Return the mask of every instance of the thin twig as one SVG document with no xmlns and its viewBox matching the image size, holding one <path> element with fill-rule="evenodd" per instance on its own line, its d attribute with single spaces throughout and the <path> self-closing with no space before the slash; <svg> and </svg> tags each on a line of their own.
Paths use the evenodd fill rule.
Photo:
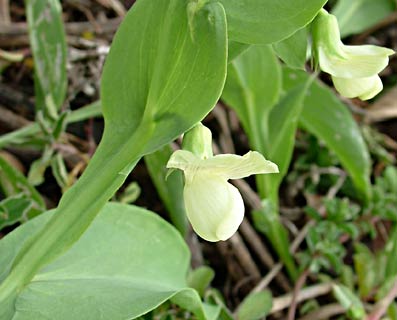
<svg viewBox="0 0 397 320">
<path fill-rule="evenodd" d="M 264 244 L 247 219 L 244 219 L 240 227 L 240 231 L 252 249 L 253 249 L 260 260 L 266 267 L 270 269 L 274 267 L 275 263 L 273 258 Z M 291 290 L 291 287 L 287 278 L 284 274 L 281 273 L 276 276 L 276 280 L 279 285 L 287 292 Z"/>
<path fill-rule="evenodd" d="M 299 303 L 311 299 L 315 298 L 322 295 L 328 294 L 332 289 L 332 282 L 327 282 L 307 287 L 299 291 L 295 298 L 297 303 Z M 273 299 L 273 305 L 270 314 L 272 314 L 287 308 L 292 302 L 294 298 L 294 293 L 289 293 L 282 296 Z"/>
<path fill-rule="evenodd" d="M 227 276 L 236 281 L 237 281 L 242 278 L 245 277 L 245 272 L 240 265 L 240 264 L 235 261 L 233 249 L 230 249 L 230 245 L 229 241 L 221 241 L 216 243 L 216 246 L 220 254 L 222 259 L 225 263 L 227 270 Z"/>
<path fill-rule="evenodd" d="M 111 8 L 121 17 L 124 17 L 126 13 L 126 10 L 120 1 L 116 0 L 98 0 L 96 1 L 104 6 L 104 7 Z"/>
<path fill-rule="evenodd" d="M 277 263 L 267 274 L 264 278 L 262 278 L 260 282 L 251 290 L 252 293 L 259 292 L 266 288 L 271 282 L 274 278 L 278 276 L 283 266 L 283 264 L 281 263 Z"/>
<path fill-rule="evenodd" d="M 339 304 L 337 303 L 333 303 L 335 304 L 331 304 L 324 306 L 323 306 L 316 310 L 307 314 L 304 316 L 299 318 L 298 320 L 321 320 L 330 318 L 330 317 L 345 313 L 346 309 Z"/>
<path fill-rule="evenodd" d="M 250 276 L 252 276 L 254 281 L 258 281 L 259 280 L 261 276 L 259 270 L 254 261 L 249 251 L 238 232 L 231 237 L 229 241 L 233 248 L 234 246 L 233 251 L 240 264 L 247 272 Z"/>
<path fill-rule="evenodd" d="M 31 124 L 32 123 L 19 115 L 0 105 L 0 115 L 1 113 L 0 124 L 1 124 L 3 128 L 5 128 L 10 131 L 18 129 L 27 125 Z"/>
<path fill-rule="evenodd" d="M 230 128 L 226 112 L 220 104 L 217 104 L 215 108 L 214 108 L 212 112 L 215 117 L 217 120 L 221 128 L 219 141 L 221 149 L 224 151 L 222 152 L 234 154 L 235 153 L 235 149 L 233 141 L 230 130 Z"/>
<path fill-rule="evenodd" d="M 65 23 L 66 34 L 68 35 L 67 39 L 68 43 L 75 38 L 74 36 L 80 37 L 84 31 L 92 33 L 96 36 L 107 38 L 105 39 L 111 38 L 117 29 L 122 19 L 119 17 L 101 21 L 96 21 L 96 25 L 100 27 L 100 31 L 96 29 L 91 22 L 69 22 Z M 29 45 L 29 38 L 26 23 L 22 22 L 12 23 L 8 25 L 4 23 L 0 22 L 0 42 L 3 48 L 10 47 L 17 47 Z"/>
<path fill-rule="evenodd" d="M 290 320 L 294 320 L 297 306 L 297 297 L 302 288 L 303 287 L 310 272 L 310 270 L 306 268 L 301 274 L 296 282 L 293 293 L 292 299 L 288 313 L 287 319 Z"/>
</svg>

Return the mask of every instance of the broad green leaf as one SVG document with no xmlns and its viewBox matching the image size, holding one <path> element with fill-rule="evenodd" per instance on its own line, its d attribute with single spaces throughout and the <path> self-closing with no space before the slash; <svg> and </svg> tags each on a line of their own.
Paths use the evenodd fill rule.
<svg viewBox="0 0 397 320">
<path fill-rule="evenodd" d="M 175 171 L 167 177 L 167 170 L 166 165 L 173 152 L 171 145 L 167 145 L 151 154 L 145 156 L 144 158 L 147 169 L 161 199 L 170 215 L 171 221 L 184 237 L 186 235 L 188 226 L 183 198 L 183 185 L 184 187 L 182 171 L 178 170 Z"/>
<path fill-rule="evenodd" d="M 29 281 L 42 265 L 51 261 L 70 247 L 84 232 L 106 202 L 122 184 L 139 159 L 145 154 L 149 153 L 169 142 L 201 120 L 212 109 L 219 97 L 224 84 L 227 60 L 226 17 L 222 6 L 217 3 L 199 4 L 182 0 L 139 0 L 132 8 L 125 17 L 114 38 L 110 52 L 105 63 L 102 81 L 102 108 L 105 120 L 105 130 L 100 145 L 81 178 L 62 197 L 57 212 L 42 231 L 37 233 L 21 250 L 8 277 L 0 287 L 0 300 L 10 302 L 23 283 Z"/>
<path fill-rule="evenodd" d="M 119 29 L 113 41 L 110 53 L 104 67 L 101 91 L 103 112 L 106 124 L 111 130 L 105 130 L 103 139 L 112 144 L 114 149 L 119 145 L 125 147 L 125 139 L 139 130 L 143 130 L 150 136 L 142 152 L 149 153 L 165 144 L 190 128 L 207 114 L 215 104 L 222 90 L 226 74 L 226 27 L 224 10 L 219 3 L 210 3 L 203 6 L 183 0 L 164 0 L 156 1 L 144 0 L 136 3 L 125 19 L 126 20 Z M 118 129 L 113 131 L 113 126 Z"/>
<path fill-rule="evenodd" d="M 105 206 L 84 235 L 64 254 L 40 270 L 30 282 L 23 287 L 15 302 L 15 313 L 12 319 L 61 320 L 133 319 L 153 309 L 182 290 L 187 290 L 185 278 L 189 267 L 189 250 L 176 230 L 154 213 L 137 207 L 113 203 Z M 39 229 L 50 219 L 51 213 L 47 213 L 17 229 L 0 242 L 1 265 L 9 269 L 16 252 L 29 235 Z M 198 297 L 192 299 L 203 320 L 203 308 Z"/>
<path fill-rule="evenodd" d="M 327 1 L 325 0 L 229 0 L 220 0 L 225 9 L 227 16 L 229 39 L 243 43 L 254 44 L 266 44 L 280 41 L 290 36 L 298 30 L 307 25 L 315 17 L 317 13 Z"/>
<path fill-rule="evenodd" d="M 249 138 L 251 147 L 268 157 L 268 142 L 267 123 L 270 110 L 274 107 L 279 98 L 281 87 L 281 68 L 277 58 L 270 46 L 256 45 L 248 49 L 231 62 L 228 66 L 228 74 L 224 90 L 222 94 L 222 100 L 229 106 L 235 110 Z"/>
<path fill-rule="evenodd" d="M 21 246 L 31 237 L 31 234 L 40 229 L 45 222 L 49 220 L 49 212 L 42 214 L 35 218 L 30 220 L 13 231 L 7 234 L 0 242 L 0 267 L 1 265 L 0 274 L 0 283 L 5 279 L 11 269 L 13 263 Z"/>
<path fill-rule="evenodd" d="M 26 14 L 28 23 L 30 43 L 34 60 L 35 78 L 36 104 L 37 110 L 43 110 L 48 115 L 56 118 L 57 112 L 63 104 L 65 98 L 67 85 L 66 60 L 66 38 L 62 18 L 62 9 L 58 0 L 25 0 L 26 6 Z"/>
<path fill-rule="evenodd" d="M 384 18 L 394 10 L 396 6 L 395 2 L 392 0 L 339 0 L 331 12 L 333 14 L 337 17 L 342 38 L 353 34 L 357 34 L 374 25 Z"/>
<path fill-rule="evenodd" d="M 272 294 L 268 291 L 262 291 L 260 292 L 256 292 L 248 295 L 243 301 L 240 305 L 238 309 L 238 320 L 257 320 L 261 319 L 267 315 L 270 311 L 272 307 Z"/>
<path fill-rule="evenodd" d="M 300 69 L 304 70 L 307 54 L 307 37 L 308 37 L 306 28 L 302 28 L 296 32 L 291 36 L 279 42 L 273 44 L 273 48 L 281 60 L 285 62 L 288 67 L 295 69 Z"/>
<path fill-rule="evenodd" d="M 348 109 L 335 95 L 331 90 L 318 82 L 313 82 L 309 89 L 304 102 L 304 106 L 300 118 L 300 124 L 310 132 L 325 142 L 330 149 L 336 154 L 344 167 L 350 174 L 357 190 L 368 199 L 371 193 L 370 175 L 371 169 L 370 156 L 357 124 Z M 304 72 L 296 71 L 284 68 L 284 87 L 286 90 L 308 79 L 309 75 Z"/>
</svg>

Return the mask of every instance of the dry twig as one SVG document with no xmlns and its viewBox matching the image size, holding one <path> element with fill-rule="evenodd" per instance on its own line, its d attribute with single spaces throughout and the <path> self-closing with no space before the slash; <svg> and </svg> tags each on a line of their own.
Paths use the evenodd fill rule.
<svg viewBox="0 0 397 320">
<path fill-rule="evenodd" d="M 322 295 L 328 294 L 332 289 L 332 282 L 327 282 L 307 287 L 299 291 L 295 298 L 297 303 L 299 303 L 311 299 L 315 298 Z M 294 294 L 292 292 L 287 294 L 273 299 L 273 305 L 270 314 L 273 314 L 289 307 L 292 302 L 294 298 Z"/>
<path fill-rule="evenodd" d="M 299 320 L 321 320 L 330 318 L 330 317 L 345 313 L 346 309 L 339 304 L 337 303 L 333 303 L 335 304 L 331 304 L 324 306 L 323 306 L 316 310 L 307 314 L 304 316 L 298 319 Z"/>
</svg>

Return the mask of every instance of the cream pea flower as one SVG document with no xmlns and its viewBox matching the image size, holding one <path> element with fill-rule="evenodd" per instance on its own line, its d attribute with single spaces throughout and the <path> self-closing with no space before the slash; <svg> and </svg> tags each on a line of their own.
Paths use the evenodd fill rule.
<svg viewBox="0 0 397 320">
<path fill-rule="evenodd" d="M 337 20 L 335 16 L 322 9 L 318 14 L 313 22 L 312 28 L 313 40 L 313 48 L 314 56 L 321 70 L 330 74 L 336 89 L 341 95 L 349 98 L 358 97 L 363 100 L 371 99 L 383 89 L 382 81 L 378 75 L 388 64 L 390 55 L 394 54 L 393 50 L 386 48 L 373 45 L 366 45 L 350 46 L 342 44 Z"/>
<path fill-rule="evenodd" d="M 249 152 L 243 156 L 227 154 L 212 156 L 203 159 L 191 152 L 186 150 L 179 150 L 174 152 L 167 164 L 167 168 L 179 169 L 183 171 L 185 179 L 184 194 L 184 201 L 188 218 L 195 232 L 205 240 L 213 242 L 230 238 L 237 230 L 243 219 L 244 215 L 244 205 L 243 200 L 237 188 L 226 181 L 229 179 L 239 179 L 254 174 L 277 173 L 278 169 L 277 165 L 265 159 L 260 153 L 253 151 Z"/>
</svg>

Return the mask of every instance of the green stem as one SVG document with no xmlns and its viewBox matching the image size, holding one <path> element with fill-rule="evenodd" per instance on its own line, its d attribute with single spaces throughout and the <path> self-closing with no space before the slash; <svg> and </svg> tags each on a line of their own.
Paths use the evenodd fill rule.
<svg viewBox="0 0 397 320">
<path fill-rule="evenodd" d="M 272 205 L 273 210 L 272 214 L 273 218 L 268 223 L 267 231 L 266 235 L 276 251 L 278 255 L 285 265 L 289 274 L 292 279 L 296 279 L 297 271 L 293 258 L 288 249 L 288 234 L 284 227 L 281 223 L 279 218 L 279 214 L 277 209 L 279 205 L 279 195 L 278 197 L 279 188 L 271 180 L 271 176 L 267 175 L 256 175 L 256 180 L 259 196 L 263 199 L 268 199 Z M 262 117 L 258 118 L 255 108 L 254 99 L 252 93 L 246 89 L 244 92 L 244 97 L 247 108 L 248 121 L 249 127 L 245 129 L 249 136 L 250 145 L 256 150 L 260 152 L 266 156 L 269 151 L 268 131 L 269 112 L 263 113 Z"/>
<path fill-rule="evenodd" d="M 5 134 L 0 137 L 0 148 L 3 148 L 10 144 L 23 140 L 27 137 L 35 135 L 41 132 L 41 129 L 38 123 L 33 123 L 29 125 L 12 132 Z M 101 104 L 99 100 L 91 104 L 74 111 L 67 117 L 66 121 L 68 124 L 81 121 L 89 118 L 99 116 L 102 114 L 101 109 Z"/>
<path fill-rule="evenodd" d="M 111 146 L 113 139 L 104 135 L 101 145 L 82 176 L 74 186 L 64 194 L 54 215 L 48 223 L 39 233 L 32 237 L 31 241 L 21 249 L 11 271 L 0 287 L 0 304 L 3 308 L 4 301 L 14 302 L 9 298 L 15 296 L 22 290 L 24 285 L 30 281 L 42 266 L 49 262 L 64 252 L 81 236 L 104 205 L 124 181 L 127 176 L 126 168 L 132 170 L 132 163 L 136 164 L 144 150 L 145 146 L 153 131 L 153 126 L 142 126 L 122 145 L 115 150 L 114 146 Z"/>
</svg>

